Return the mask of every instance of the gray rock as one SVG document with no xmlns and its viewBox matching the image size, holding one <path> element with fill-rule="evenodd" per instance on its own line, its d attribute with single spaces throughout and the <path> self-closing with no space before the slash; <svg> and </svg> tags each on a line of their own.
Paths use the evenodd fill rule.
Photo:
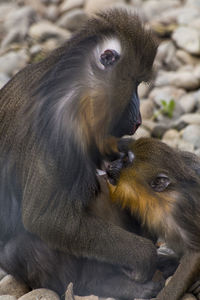
<svg viewBox="0 0 200 300">
<path fill-rule="evenodd" d="M 10 44 L 16 42 L 22 42 L 25 38 L 27 36 L 28 30 L 31 24 L 35 22 L 37 18 L 36 13 L 31 7 L 27 6 L 20 8 L 13 12 L 12 10 L 9 14 L 8 14 L 4 23 L 4 26 L 7 33 L 2 42 L 2 47 L 5 47 Z"/>
<path fill-rule="evenodd" d="M 76 299 L 74 300 L 99 300 L 99 297 L 91 295 L 91 296 L 82 297 L 78 296 L 73 297 Z"/>
<path fill-rule="evenodd" d="M 143 8 L 144 13 L 148 20 L 150 20 L 159 15 L 163 12 L 165 12 L 165 14 L 168 9 L 179 7 L 180 3 L 178 0 L 160 1 L 159 2 L 156 0 L 150 0 L 148 1 L 144 1 Z"/>
<path fill-rule="evenodd" d="M 60 298 L 56 293 L 52 291 L 47 289 L 42 288 L 40 289 L 36 289 L 28 293 L 27 293 L 18 299 L 19 300 L 34 300 L 38 299 L 43 300 L 60 300 Z"/>
<path fill-rule="evenodd" d="M 58 20 L 57 25 L 61 27 L 65 28 L 71 31 L 74 31 L 78 29 L 83 24 L 84 24 L 87 19 L 87 16 L 83 10 L 79 9 L 75 9 L 66 13 Z"/>
<path fill-rule="evenodd" d="M 61 28 L 47 21 L 41 21 L 31 26 L 29 31 L 29 35 L 31 38 L 41 42 L 51 38 L 61 39 L 62 40 L 66 40 L 70 37 L 70 33 L 68 31 Z"/>
<path fill-rule="evenodd" d="M 180 99 L 184 94 L 186 94 L 184 90 L 179 88 L 168 86 L 164 86 L 166 87 L 159 87 L 155 88 L 150 92 L 149 97 L 151 99 L 158 105 L 161 105 L 161 100 L 166 100 L 164 101 L 168 102 L 172 99 L 176 101 Z"/>
<path fill-rule="evenodd" d="M 18 299 L 14 296 L 8 295 L 2 295 L 1 297 L 0 295 L 0 300 L 16 300 Z"/>
<path fill-rule="evenodd" d="M 141 100 L 140 104 L 140 108 L 141 114 L 143 119 L 151 119 L 153 117 L 154 109 L 154 104 L 152 100 L 148 99 L 149 100 Z"/>
<path fill-rule="evenodd" d="M 192 93 L 187 93 L 187 94 L 180 98 L 179 103 L 184 113 L 191 113 L 195 108 L 197 104 L 197 100 L 195 96 L 195 93 L 191 92 Z"/>
<path fill-rule="evenodd" d="M 196 155 L 200 157 L 200 148 L 194 151 L 194 152 Z"/>
<path fill-rule="evenodd" d="M 70 283 L 67 288 L 65 295 L 65 300 L 74 300 L 73 287 L 73 283 Z"/>
<path fill-rule="evenodd" d="M 86 13 L 91 14 L 100 10 L 107 8 L 112 7 L 117 4 L 122 3 L 123 5 L 123 0 L 92 0 L 86 0 L 85 7 L 85 9 Z"/>
<path fill-rule="evenodd" d="M 172 36 L 173 40 L 174 40 L 178 47 L 182 48 L 192 54 L 199 55 L 200 55 L 200 33 L 197 29 L 184 26 L 179 26 L 174 32 Z"/>
<path fill-rule="evenodd" d="M 138 90 L 139 99 L 140 98 L 146 98 L 149 93 L 149 92 L 151 88 L 150 84 L 148 84 L 143 82 L 139 85 Z"/>
<path fill-rule="evenodd" d="M 185 151 L 194 152 L 194 147 L 195 149 L 194 145 L 189 142 L 182 139 L 179 139 L 178 141 L 177 148 L 182 151 Z"/>
<path fill-rule="evenodd" d="M 4 26 L 7 29 L 5 30 L 10 30 L 17 26 L 17 27 L 21 27 L 21 26 L 25 27 L 26 26 L 28 27 L 37 20 L 37 16 L 36 13 L 32 7 L 28 6 L 24 6 L 24 7 L 19 8 L 13 12 L 12 10 L 7 16 L 5 21 Z"/>
<path fill-rule="evenodd" d="M 57 5 L 51 4 L 53 5 L 49 5 L 47 8 L 45 15 L 45 17 L 51 21 L 53 21 L 53 22 L 57 20 L 59 15 L 59 10 Z"/>
<path fill-rule="evenodd" d="M 6 275 L 0 282 L 0 295 L 9 295 L 14 296 L 18 298 L 20 297 L 29 291 L 29 288 L 24 283 L 20 282 L 17 281 L 13 276 L 9 275 Z"/>
<path fill-rule="evenodd" d="M 186 4 L 186 6 L 182 8 L 179 14 L 177 14 L 177 23 L 181 25 L 190 25 L 191 27 L 191 22 L 200 17 L 200 12 L 197 8 L 193 6 L 189 7 Z"/>
<path fill-rule="evenodd" d="M 177 130 L 173 129 L 168 129 L 170 130 L 167 130 L 163 136 L 163 141 L 172 140 L 178 140 L 180 138 L 180 134 Z"/>
<path fill-rule="evenodd" d="M 13 3 L 13 0 L 12 3 L 10 3 L 6 0 L 5 1 L 5 3 L 0 2 L 0 23 L 3 24 L 7 18 L 8 15 L 12 12 L 16 11 L 17 9 L 17 5 Z M 3 25 L 2 27 L 4 27 Z"/>
<path fill-rule="evenodd" d="M 195 57 L 191 55 L 187 52 L 181 49 L 178 49 L 176 52 L 176 56 L 177 58 L 182 64 L 187 65 L 194 65 L 194 66 L 198 64 L 199 62 L 200 64 L 200 59 L 197 57 Z"/>
<path fill-rule="evenodd" d="M 0 73 L 0 89 L 9 81 L 10 77 L 3 73 Z M 1 270 L 0 273 L 1 275 Z"/>
<path fill-rule="evenodd" d="M 167 66 L 168 69 L 172 70 L 176 70 L 181 64 L 179 60 L 177 58 L 175 54 L 176 54 L 176 48 L 172 41 L 164 41 L 159 45 L 156 57 L 156 60 L 158 60 L 164 68 L 164 66 Z"/>
<path fill-rule="evenodd" d="M 190 90 L 200 87 L 200 81 L 198 77 L 194 75 L 194 70 L 187 71 L 187 70 L 180 70 L 176 72 L 170 71 L 172 72 L 160 71 L 159 71 L 155 82 L 155 86 L 163 86 L 172 85 L 176 87 L 185 89 Z"/>
<path fill-rule="evenodd" d="M 144 129 L 146 128 L 142 126 L 140 127 L 139 127 L 134 135 L 134 138 L 137 139 L 141 138 L 142 137 L 150 137 L 151 136 L 150 132 L 146 129 Z"/>
<path fill-rule="evenodd" d="M 182 116 L 181 116 L 179 120 L 177 120 L 177 122 L 181 122 L 181 121 L 186 123 L 187 124 L 199 125 L 200 127 L 200 114 L 198 113 L 189 113 L 191 114 L 186 114 Z"/>
<path fill-rule="evenodd" d="M 156 138 L 160 138 L 158 139 L 162 138 L 166 131 L 168 130 L 169 126 L 165 124 L 160 124 L 158 123 L 153 129 L 151 133 L 152 137 Z"/>
<path fill-rule="evenodd" d="M 199 10 L 200 8 L 200 0 L 186 0 L 185 5 L 189 7 L 190 6 L 194 6 L 192 7 L 196 6 Z"/>
<path fill-rule="evenodd" d="M 75 8 L 79 8 L 83 7 L 83 6 L 85 2 L 85 0 L 64 0 L 60 7 L 60 12 L 63 13 L 67 11 L 71 10 Z"/>
<path fill-rule="evenodd" d="M 195 148 L 200 148 L 200 125 L 190 124 L 192 125 L 188 125 L 184 130 L 183 128 L 182 134 L 182 138 L 189 143 L 194 145 Z"/>
<path fill-rule="evenodd" d="M 12 75 L 25 66 L 28 60 L 28 56 L 25 50 L 23 49 L 17 52 L 11 51 L 0 57 L 0 72 L 3 73 L 4 73 L 9 76 L 10 75 Z"/>
<path fill-rule="evenodd" d="M 142 119 L 142 124 L 143 128 L 147 129 L 147 130 L 152 132 L 154 129 L 158 124 L 155 122 L 151 120 L 148 120 L 144 119 L 143 121 Z"/>
<path fill-rule="evenodd" d="M 181 298 L 180 300 L 197 300 L 197 299 L 193 294 L 187 293 L 182 297 Z"/>
<path fill-rule="evenodd" d="M 52 4 L 56 4 L 56 5 L 60 3 L 62 1 L 60 0 L 40 0 L 43 4 L 47 5 Z"/>
</svg>

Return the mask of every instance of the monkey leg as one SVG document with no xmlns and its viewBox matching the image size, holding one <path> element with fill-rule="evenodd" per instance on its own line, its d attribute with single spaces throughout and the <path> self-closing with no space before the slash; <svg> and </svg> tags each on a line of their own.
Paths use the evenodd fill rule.
<svg viewBox="0 0 200 300">
<path fill-rule="evenodd" d="M 22 232 L 5 244 L 0 246 L 0 265 L 9 273 L 21 280 L 27 283 L 30 288 L 48 288 L 57 292 L 60 296 L 64 295 L 66 289 L 69 283 L 73 281 L 75 295 L 86 296 L 92 294 L 104 297 L 113 297 L 130 300 L 136 297 L 150 298 L 155 297 L 162 287 L 162 283 L 155 282 L 151 281 L 144 284 L 136 283 L 128 278 L 115 266 L 92 260 L 79 258 L 60 252 L 51 249 L 43 242 L 32 234 Z"/>
<path fill-rule="evenodd" d="M 181 260 L 180 264 L 172 278 L 168 284 L 158 295 L 156 299 L 157 300 L 179 300 L 182 295 L 186 292 L 191 285 L 192 285 L 199 274 L 200 270 L 200 253 L 198 252 L 189 252 L 185 254 Z"/>
<path fill-rule="evenodd" d="M 77 292 L 75 286 L 74 293 L 78 295 L 84 296 L 92 294 L 97 295 L 101 297 L 112 297 L 112 298 L 132 300 L 135 298 L 140 298 L 149 299 L 156 296 L 161 289 L 163 285 L 162 281 L 157 282 L 151 281 L 142 284 L 134 281 L 128 278 L 124 275 L 120 269 L 112 265 L 97 262 L 93 261 L 89 261 L 84 263 L 83 271 L 81 277 L 81 281 L 82 285 Z"/>
</svg>

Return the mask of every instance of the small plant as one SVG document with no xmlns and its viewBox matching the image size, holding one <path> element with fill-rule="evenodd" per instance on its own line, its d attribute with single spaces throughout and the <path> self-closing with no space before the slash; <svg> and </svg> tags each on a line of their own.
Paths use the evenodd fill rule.
<svg viewBox="0 0 200 300">
<path fill-rule="evenodd" d="M 154 120 L 157 119 L 160 114 L 167 116 L 168 118 L 172 118 L 173 116 L 174 111 L 175 107 L 175 101 L 172 99 L 168 102 L 164 100 L 161 100 L 161 106 L 159 110 L 155 112 L 154 116 L 153 117 Z"/>
</svg>

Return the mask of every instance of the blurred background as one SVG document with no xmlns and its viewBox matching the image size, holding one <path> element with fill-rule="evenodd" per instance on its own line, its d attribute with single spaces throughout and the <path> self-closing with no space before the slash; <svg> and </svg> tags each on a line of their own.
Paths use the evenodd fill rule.
<svg viewBox="0 0 200 300">
<path fill-rule="evenodd" d="M 83 23 L 86 19 L 96 11 L 111 7 L 122 7 L 139 14 L 145 23 L 152 28 L 159 41 L 159 46 L 155 64 L 155 76 L 150 83 L 140 84 L 139 93 L 141 101 L 141 109 L 143 120 L 143 124 L 136 133 L 134 137 L 151 136 L 161 139 L 169 145 L 193 152 L 200 156 L 200 0 L 98 0 L 0 0 L 0 88 L 17 72 L 28 64 L 40 61 L 51 51 L 69 38 Z"/>
</svg>

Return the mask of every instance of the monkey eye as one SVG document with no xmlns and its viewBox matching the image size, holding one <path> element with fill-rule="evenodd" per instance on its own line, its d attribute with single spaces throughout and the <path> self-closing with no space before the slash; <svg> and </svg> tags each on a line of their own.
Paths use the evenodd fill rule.
<svg viewBox="0 0 200 300">
<path fill-rule="evenodd" d="M 169 185 L 171 182 L 169 178 L 166 174 L 161 174 L 157 175 L 155 179 L 151 181 L 151 184 L 150 184 L 153 190 L 157 192 L 161 192 L 165 190 Z"/>
<path fill-rule="evenodd" d="M 120 56 L 116 50 L 108 49 L 104 51 L 100 56 L 100 60 L 101 64 L 105 66 L 106 67 L 112 66 L 115 62 L 119 60 Z"/>
</svg>

